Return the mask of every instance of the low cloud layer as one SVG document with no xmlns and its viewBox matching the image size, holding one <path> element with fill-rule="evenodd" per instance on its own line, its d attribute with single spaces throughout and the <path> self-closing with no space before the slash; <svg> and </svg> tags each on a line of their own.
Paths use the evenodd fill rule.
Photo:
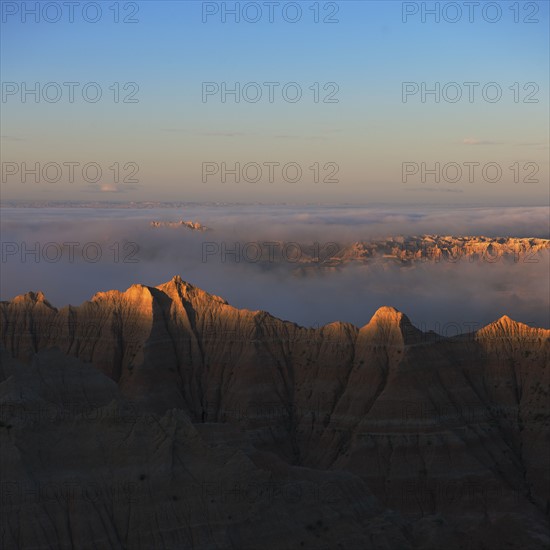
<svg viewBox="0 0 550 550">
<path fill-rule="evenodd" d="M 533 261 L 463 262 L 420 263 L 409 268 L 383 262 L 334 270 L 309 270 L 301 273 L 291 261 L 266 266 L 231 255 L 236 243 L 285 241 L 309 244 L 366 240 L 390 236 L 419 234 L 548 237 L 548 210 L 544 208 L 427 209 L 415 212 L 386 208 L 258 206 L 203 206 L 180 210 L 2 209 L 2 240 L 5 256 L 2 261 L 1 299 L 6 300 L 30 290 L 42 290 L 54 305 L 79 304 L 98 291 L 126 288 L 135 283 L 157 286 L 179 273 L 184 280 L 225 298 L 236 307 L 267 311 L 279 317 L 312 327 L 339 320 L 363 326 L 379 306 L 390 305 L 404 311 L 419 328 L 447 334 L 482 326 L 506 314 L 515 319 L 532 325 L 548 327 L 548 283 L 549 257 L 547 253 Z M 177 221 L 181 219 L 199 221 L 213 230 L 202 233 L 183 228 L 151 227 L 149 221 Z M 220 246 L 220 252 L 204 258 L 204 245 L 209 242 Z M 230 253 L 221 254 L 222 243 Z"/>
</svg>

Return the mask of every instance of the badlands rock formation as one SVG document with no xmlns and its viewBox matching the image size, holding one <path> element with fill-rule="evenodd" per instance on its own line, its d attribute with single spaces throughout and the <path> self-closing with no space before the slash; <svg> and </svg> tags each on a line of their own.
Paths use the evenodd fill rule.
<svg viewBox="0 0 550 550">
<path fill-rule="evenodd" d="M 532 328 L 504 317 L 473 333 L 447 339 L 415 328 L 403 313 L 383 306 L 363 328 L 336 322 L 314 330 L 276 319 L 265 312 L 240 310 L 176 277 L 157 288 L 135 285 L 125 292 L 101 292 L 80 306 L 55 309 L 39 291 L 0 303 L 0 341 L 3 351 L 0 379 L 1 419 L 2 548 L 128 548 L 341 549 L 391 548 L 538 549 L 550 545 L 549 330 Z"/>
<path fill-rule="evenodd" d="M 224 242 L 229 250 L 240 250 L 243 261 L 250 257 L 249 261 L 261 264 L 285 263 L 305 268 L 313 267 L 334 268 L 378 262 L 390 262 L 402 265 L 411 265 L 416 262 L 444 262 L 449 263 L 481 261 L 491 263 L 502 261 L 530 263 L 540 261 L 539 255 L 550 252 L 550 240 L 537 238 L 493 238 L 481 236 L 469 237 L 458 237 L 434 235 L 398 236 L 380 239 L 352 242 L 297 243 L 280 241 Z M 245 251 L 246 246 L 251 250 Z"/>
<path fill-rule="evenodd" d="M 208 230 L 209 228 L 197 222 L 181 220 L 177 222 L 153 221 L 150 223 L 151 227 L 157 228 L 162 227 L 172 227 L 170 228 L 184 227 L 191 230 L 199 231 L 203 232 Z"/>
<path fill-rule="evenodd" d="M 429 259 L 435 261 L 456 261 L 460 259 L 479 259 L 489 262 L 494 262 L 506 257 L 515 261 L 526 261 L 536 256 L 539 252 L 550 249 L 550 240 L 537 238 L 491 238 L 482 236 L 460 237 L 433 235 L 424 235 L 409 237 L 391 237 L 383 240 L 362 242 L 357 242 L 350 245 L 344 245 L 336 255 L 340 260 L 364 259 L 380 256 L 406 261 Z"/>
</svg>

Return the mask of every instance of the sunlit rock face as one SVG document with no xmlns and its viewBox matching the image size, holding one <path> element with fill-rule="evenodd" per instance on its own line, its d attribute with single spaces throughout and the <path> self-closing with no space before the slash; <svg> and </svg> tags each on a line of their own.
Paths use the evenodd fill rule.
<svg viewBox="0 0 550 550">
<path fill-rule="evenodd" d="M 550 240 L 539 238 L 468 236 L 459 237 L 437 235 L 401 236 L 388 237 L 351 242 L 307 243 L 300 243 L 292 256 L 292 261 L 288 261 L 288 254 L 274 253 L 283 250 L 288 243 L 273 240 L 271 248 L 259 241 L 255 243 L 260 255 L 254 262 L 267 265 L 291 263 L 296 272 L 306 273 L 309 268 L 320 268 L 324 270 L 333 270 L 352 265 L 389 264 L 408 266 L 428 262 L 450 264 L 480 262 L 491 264 L 502 262 L 517 263 L 538 263 L 550 250 Z M 179 222 L 167 225 L 175 227 L 187 222 Z M 161 222 L 152 222 L 160 227 L 168 224 Z"/>
<path fill-rule="evenodd" d="M 273 317 L 264 311 L 240 310 L 177 277 L 155 288 L 136 284 L 124 292 L 100 292 L 78 307 L 54 308 L 39 291 L 0 304 L 0 340 L 4 349 L 0 382 L 3 483 L 12 482 L 7 518 L 2 525 L 5 547 L 50 547 L 57 536 L 67 547 L 110 546 L 117 548 L 316 548 L 484 548 L 541 548 L 550 543 L 548 524 L 550 509 L 549 435 L 550 332 L 502 318 L 476 332 L 448 339 L 416 329 L 404 314 L 391 307 L 381 307 L 363 328 L 340 322 L 312 330 Z M 16 488 L 34 482 L 62 484 L 72 481 L 99 484 L 97 501 L 33 499 Z M 115 502 L 108 490 L 122 479 L 140 498 L 134 503 L 126 493 Z"/>
</svg>

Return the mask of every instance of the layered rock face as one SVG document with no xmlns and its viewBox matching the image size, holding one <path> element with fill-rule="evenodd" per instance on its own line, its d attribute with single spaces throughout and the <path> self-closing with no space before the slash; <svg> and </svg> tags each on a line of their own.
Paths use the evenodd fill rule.
<svg viewBox="0 0 550 550">
<path fill-rule="evenodd" d="M 182 409 L 170 409 L 156 415 L 124 399 L 114 382 L 89 365 L 54 350 L 37 353 L 29 365 L 20 364 L 3 354 L 0 391 L 2 401 L 1 460 L 2 548 L 122 548 L 135 549 L 166 548 L 174 549 L 231 548 L 244 550 L 290 548 L 360 548 L 364 540 L 377 540 L 377 547 L 411 547 L 404 532 L 404 522 L 378 503 L 362 479 L 347 472 L 325 472 L 291 466 L 273 456 L 257 451 L 242 433 L 225 426 L 221 435 L 215 424 L 193 425 Z"/>
<path fill-rule="evenodd" d="M 26 544 L 47 548 L 57 536 L 68 547 L 108 544 L 115 548 L 340 548 L 541 548 L 550 544 L 549 398 L 550 376 L 550 330 L 532 328 L 505 317 L 476 332 L 448 339 L 419 330 L 399 311 L 384 306 L 361 328 L 341 322 L 310 330 L 275 318 L 264 312 L 239 310 L 176 277 L 160 287 L 133 286 L 125 292 L 99 293 L 79 307 L 54 308 L 41 293 L 30 293 L 0 304 L 0 342 L 5 350 L 0 387 L 4 411 L 2 418 L 2 482 L 20 484 L 71 481 L 71 477 L 99 484 L 97 502 L 53 502 L 12 489 L 8 496 L 8 521 L 2 525 L 7 548 Z M 147 495 L 133 504 L 126 496 L 115 503 L 107 490 L 119 479 Z M 43 413 L 31 422 L 20 420 L 49 407 L 56 411 L 54 418 Z"/>
</svg>

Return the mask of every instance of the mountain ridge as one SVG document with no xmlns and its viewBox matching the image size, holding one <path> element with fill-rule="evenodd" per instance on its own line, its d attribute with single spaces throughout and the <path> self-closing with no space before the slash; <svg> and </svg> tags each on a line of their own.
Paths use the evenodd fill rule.
<svg viewBox="0 0 550 550">
<path fill-rule="evenodd" d="M 1 300 L 0 304 L 20 303 L 43 304 L 58 312 L 62 311 L 66 308 L 76 308 L 88 303 L 97 302 L 106 299 L 135 296 L 146 291 L 156 290 L 167 291 L 176 290 L 182 299 L 194 299 L 198 298 L 205 299 L 227 306 L 235 310 L 254 314 L 265 313 L 274 319 L 282 323 L 290 323 L 305 330 L 309 327 L 300 325 L 289 320 L 280 319 L 263 310 L 250 310 L 233 306 L 224 298 L 205 291 L 182 279 L 181 275 L 175 275 L 172 279 L 155 287 L 141 284 L 132 284 L 125 290 L 112 290 L 96 292 L 90 299 L 77 306 L 70 304 L 58 308 L 49 302 L 41 290 L 31 291 L 15 296 L 10 300 Z M 378 307 L 367 322 L 361 326 L 354 325 L 345 321 L 338 320 L 327 323 L 319 328 L 327 327 L 334 324 L 340 324 L 351 325 L 358 330 L 365 328 L 374 321 L 386 323 L 389 321 L 395 324 L 410 326 L 417 330 L 421 330 L 412 324 L 407 315 L 393 306 L 382 305 Z M 525 330 L 545 331 L 550 335 L 550 329 L 539 327 L 532 327 L 524 323 L 514 320 L 505 314 L 475 331 L 479 332 L 490 327 L 497 327 L 514 330 L 518 325 L 525 328 Z M 179 293 L 182 286 L 184 290 L 183 294 Z"/>
<path fill-rule="evenodd" d="M 102 464 L 106 480 L 127 476 L 141 488 L 149 474 L 155 481 L 154 499 L 141 502 L 142 522 L 131 518 L 132 504 L 120 505 L 114 535 L 108 535 L 95 508 L 55 509 L 55 531 L 85 547 L 88 517 L 92 517 L 101 540 L 137 541 L 136 536 L 157 537 L 161 527 L 148 525 L 149 514 L 165 516 L 168 547 L 194 547 L 282 548 L 261 529 L 251 528 L 250 517 L 280 518 L 289 548 L 320 548 L 316 535 L 328 537 L 330 549 L 343 540 L 345 549 L 381 548 L 503 548 L 505 543 L 532 550 L 550 542 L 550 474 L 548 470 L 550 411 L 550 330 L 529 327 L 505 316 L 470 334 L 437 338 L 414 327 L 406 315 L 391 306 L 380 307 L 362 328 L 339 321 L 313 329 L 278 319 L 263 311 L 240 310 L 176 276 L 157 287 L 133 285 L 125 291 L 100 292 L 79 306 L 52 307 L 42 292 L 30 292 L 0 304 L 0 346 L 3 358 L 0 374 L 1 421 L 0 436 L 10 450 L 2 467 L 9 480 L 28 479 L 19 462 L 44 479 L 65 474 L 59 465 Z M 293 487 L 310 487 L 312 479 L 338 481 L 343 487 L 337 509 L 317 497 L 300 502 L 308 509 L 283 503 L 240 508 L 191 489 L 195 479 L 212 483 L 230 479 L 294 481 Z M 19 503 L 10 516 L 10 536 L 21 544 L 19 532 L 33 532 L 35 507 Z M 87 412 L 38 421 L 36 429 L 21 423 L 22 415 L 49 405 L 62 412 L 75 403 Z M 90 424 L 88 420 L 129 406 L 132 412 L 126 424 L 107 419 Z M 52 513 L 40 513 L 42 524 L 51 525 Z M 30 535 L 29 543 L 39 548 L 40 534 Z M 315 531 L 318 520 L 333 531 Z M 191 517 L 182 502 L 201 513 Z M 66 528 L 75 521 L 81 528 L 78 533 Z M 62 443 L 51 454 L 51 439 Z M 154 463 L 153 474 L 140 469 Z M 107 496 L 100 501 L 110 507 Z"/>
</svg>

